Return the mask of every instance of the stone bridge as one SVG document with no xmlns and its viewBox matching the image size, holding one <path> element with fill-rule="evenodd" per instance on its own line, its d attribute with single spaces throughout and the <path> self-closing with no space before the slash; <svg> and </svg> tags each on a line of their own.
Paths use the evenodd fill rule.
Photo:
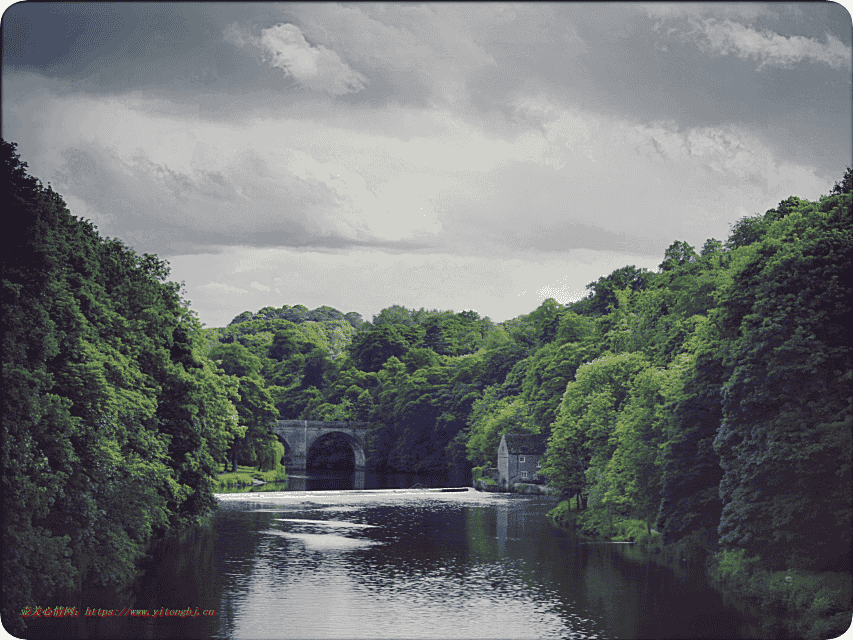
<svg viewBox="0 0 853 640">
<path fill-rule="evenodd" d="M 308 453 L 315 442 L 324 435 L 335 433 L 343 436 L 351 446 L 355 457 L 355 471 L 361 471 L 365 470 L 365 439 L 368 429 L 368 423 L 358 422 L 334 422 L 295 420 L 279 420 L 274 431 L 279 438 L 286 444 L 287 454 L 285 462 L 285 466 L 288 472 L 305 470 Z"/>
</svg>

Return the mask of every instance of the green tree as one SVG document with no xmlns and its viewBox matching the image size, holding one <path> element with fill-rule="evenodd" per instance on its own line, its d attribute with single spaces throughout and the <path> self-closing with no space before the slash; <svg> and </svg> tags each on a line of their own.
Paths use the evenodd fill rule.
<svg viewBox="0 0 853 640">
<path fill-rule="evenodd" d="M 659 266 L 660 271 L 665 272 L 680 269 L 695 262 L 698 258 L 693 247 L 684 241 L 674 241 L 667 249 L 664 256 L 664 260 Z"/>
<path fill-rule="evenodd" d="M 29 176 L 13 145 L 2 140 L 0 190 L 12 214 L 2 246 L 3 376 L 4 571 L 3 615 L 23 636 L 22 606 L 78 594 L 84 584 L 124 586 L 136 576 L 136 566 L 153 538 L 197 523 L 215 504 L 211 489 L 216 462 L 223 460 L 233 438 L 241 433 L 233 403 L 235 384 L 216 374 L 211 364 L 199 355 L 200 325 L 181 299 L 179 285 L 168 281 L 168 265 L 150 255 L 139 256 L 117 240 L 103 240 L 92 225 L 71 215 L 59 194 Z"/>
<path fill-rule="evenodd" d="M 348 312 L 344 317 L 351 325 L 354 329 L 358 330 L 365 322 L 360 314 L 355 312 Z"/>
<path fill-rule="evenodd" d="M 296 328 L 297 327 L 288 321 L 288 326 L 275 332 L 272 342 L 269 347 L 267 356 L 271 359 L 279 361 L 286 361 L 296 354 L 306 355 L 317 346 L 305 338 L 304 334 Z"/>
<path fill-rule="evenodd" d="M 548 298 L 535 310 L 528 316 L 529 320 L 534 324 L 537 343 L 540 346 L 556 340 L 557 335 L 563 313 L 563 307 L 552 298 Z"/>
<path fill-rule="evenodd" d="M 383 364 L 391 357 L 402 358 L 413 345 L 417 344 L 423 335 L 423 330 L 399 325 L 380 324 L 369 330 L 355 336 L 349 347 L 349 353 L 350 357 L 358 368 L 364 371 L 378 372 Z"/>
<path fill-rule="evenodd" d="M 225 374 L 237 378 L 239 385 L 239 400 L 235 403 L 241 426 L 247 427 L 244 436 L 234 442 L 230 458 L 233 471 L 236 471 L 238 463 L 267 466 L 279 444 L 272 431 L 280 414 L 274 403 L 274 399 L 260 374 L 263 366 L 261 360 L 243 346 L 236 344 L 219 344 L 210 351 L 210 358 L 216 360 L 218 366 Z"/>
<path fill-rule="evenodd" d="M 497 451 L 501 438 L 505 434 L 540 433 L 539 427 L 535 424 L 528 405 L 521 397 L 508 397 L 496 399 L 494 393 L 487 393 L 483 398 L 475 401 L 472 410 L 472 423 L 467 444 L 467 455 L 473 466 L 497 465 Z"/>
<path fill-rule="evenodd" d="M 543 473 L 549 476 L 552 484 L 563 489 L 566 494 L 588 495 L 589 490 L 587 469 L 594 468 L 596 477 L 606 478 L 602 474 L 615 449 L 616 441 L 613 437 L 619 413 L 627 398 L 628 382 L 650 364 L 640 353 L 615 355 L 607 353 L 594 360 L 583 365 L 578 369 L 574 380 L 567 385 L 556 420 L 553 424 Z"/>
<path fill-rule="evenodd" d="M 680 396 L 681 368 L 688 365 L 686 356 L 680 363 L 666 371 L 651 367 L 640 371 L 629 383 L 629 399 L 618 416 L 614 434 L 617 446 L 606 468 L 608 486 L 602 501 L 619 509 L 627 509 L 636 516 L 646 521 L 649 535 L 657 517 L 662 495 L 662 467 L 661 448 L 671 428 L 672 405 Z"/>
<path fill-rule="evenodd" d="M 725 245 L 727 249 L 731 250 L 747 246 L 760 240 L 766 232 L 769 225 L 761 216 L 745 216 L 736 222 L 732 227 Z"/>
<path fill-rule="evenodd" d="M 590 345 L 577 342 L 573 342 L 560 345 L 556 342 L 550 342 L 539 349 L 526 362 L 526 373 L 521 386 L 522 395 L 529 402 L 534 422 L 543 427 L 547 427 L 555 421 L 559 406 L 568 383 L 574 380 L 577 369 L 586 361 L 592 359 Z"/>
<path fill-rule="evenodd" d="M 608 313 L 609 307 L 617 303 L 616 292 L 627 288 L 633 291 L 641 291 L 647 288 L 651 281 L 654 274 L 649 273 L 645 268 L 637 268 L 632 265 L 615 270 L 609 276 L 603 276 L 597 281 L 585 286 L 590 292 L 590 301 L 588 311 L 594 315 L 603 315 Z"/>
<path fill-rule="evenodd" d="M 853 191 L 853 168 L 849 167 L 848 166 L 841 181 L 836 183 L 831 191 L 830 195 L 836 195 L 851 194 Z"/>
<path fill-rule="evenodd" d="M 715 325 L 706 319 L 696 326 L 690 345 L 693 361 L 681 370 L 683 378 L 681 395 L 673 409 L 673 419 L 668 431 L 663 452 L 663 469 L 660 506 L 657 523 L 665 544 L 674 543 L 695 532 L 711 548 L 716 547 L 717 528 L 722 510 L 719 487 L 723 475 L 719 455 L 714 451 L 713 443 L 722 418 L 720 391 L 728 374 L 718 353 L 719 340 Z"/>
<path fill-rule="evenodd" d="M 413 317 L 415 313 L 414 309 L 408 309 L 404 306 L 395 304 L 382 310 L 372 318 L 372 324 L 376 327 L 383 325 L 391 325 L 398 324 L 406 326 L 413 327 L 417 324 Z"/>
<path fill-rule="evenodd" d="M 745 262 L 736 267 L 723 307 L 723 338 L 730 342 L 725 358 L 733 373 L 723 386 L 723 418 L 714 443 L 725 473 L 719 488 L 724 507 L 719 527 L 720 541 L 727 549 L 742 548 L 749 554 L 760 554 L 770 567 L 799 566 L 818 569 L 849 554 L 851 523 L 851 429 L 853 422 L 850 388 L 853 371 L 849 328 L 853 319 L 849 302 L 853 277 L 850 258 L 853 241 L 850 195 L 842 193 L 815 204 L 800 201 L 799 207 L 771 225 L 762 241 Z"/>
<path fill-rule="evenodd" d="M 312 387 L 322 390 L 327 388 L 326 375 L 330 370 L 331 366 L 324 351 L 320 348 L 316 348 L 306 355 L 303 368 L 303 377 L 301 385 L 303 388 Z"/>
<path fill-rule="evenodd" d="M 501 384 L 520 361 L 524 360 L 536 350 L 535 326 L 525 317 L 521 316 L 501 323 L 494 327 L 485 338 L 481 372 L 478 380 L 483 387 L 495 384 Z"/>
</svg>

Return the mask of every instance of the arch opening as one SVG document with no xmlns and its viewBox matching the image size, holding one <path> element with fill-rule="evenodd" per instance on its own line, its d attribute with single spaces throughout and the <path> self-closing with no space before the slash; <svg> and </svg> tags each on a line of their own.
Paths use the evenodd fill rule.
<svg viewBox="0 0 853 640">
<path fill-rule="evenodd" d="M 316 439 L 311 446 L 306 456 L 306 469 L 313 470 L 331 470 L 354 471 L 357 467 L 357 458 L 353 443 L 341 432 L 325 434 Z"/>
</svg>

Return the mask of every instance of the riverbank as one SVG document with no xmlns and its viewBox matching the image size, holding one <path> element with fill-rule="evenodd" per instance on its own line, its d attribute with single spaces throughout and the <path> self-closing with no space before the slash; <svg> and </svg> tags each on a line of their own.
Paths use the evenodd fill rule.
<svg viewBox="0 0 853 640">
<path fill-rule="evenodd" d="M 528 483 L 513 483 L 509 487 L 505 487 L 495 480 L 487 477 L 473 478 L 472 486 L 477 490 L 485 492 L 506 493 L 532 494 L 549 495 L 557 495 L 559 491 L 545 485 Z"/>
<path fill-rule="evenodd" d="M 722 551 L 707 558 L 706 566 L 709 583 L 737 608 L 760 621 L 762 633 L 775 637 L 792 637 L 816 640 L 839 637 L 850 628 L 853 620 L 853 576 L 846 572 L 820 572 L 794 568 L 772 572 L 760 566 L 760 557 L 745 558 L 742 549 L 734 551 Z"/>
<path fill-rule="evenodd" d="M 575 530 L 585 536 L 617 542 L 633 542 L 650 550 L 650 559 L 674 568 L 685 562 L 702 562 L 710 585 L 723 596 L 726 602 L 758 621 L 757 634 L 761 637 L 794 637 L 809 640 L 824 640 L 842 635 L 851 625 L 853 618 L 853 577 L 847 572 L 819 572 L 793 568 L 774 572 L 762 568 L 759 557 L 745 558 L 742 550 L 709 553 L 699 541 L 690 536 L 677 543 L 664 546 L 660 535 L 641 520 L 633 520 L 609 513 L 604 509 L 589 508 L 578 514 L 573 501 L 563 500 L 546 515 L 557 525 Z"/>
<path fill-rule="evenodd" d="M 277 470 L 267 471 L 259 471 L 254 467 L 239 465 L 237 472 L 230 472 L 224 471 L 219 474 L 216 481 L 215 491 L 253 487 L 260 487 L 267 483 L 279 482 L 286 481 L 288 477 L 283 467 Z"/>
<path fill-rule="evenodd" d="M 661 549 L 661 535 L 642 520 L 626 518 L 620 515 L 607 512 L 603 509 L 587 509 L 578 515 L 574 502 L 569 500 L 562 500 L 555 508 L 548 512 L 548 517 L 557 524 L 564 527 L 577 529 L 580 534 L 593 538 L 602 538 L 616 542 L 632 542 L 657 549 Z"/>
</svg>

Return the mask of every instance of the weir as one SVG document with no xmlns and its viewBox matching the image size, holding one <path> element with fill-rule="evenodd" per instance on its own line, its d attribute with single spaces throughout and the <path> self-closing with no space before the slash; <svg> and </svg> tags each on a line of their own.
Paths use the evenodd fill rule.
<svg viewBox="0 0 853 640">
<path fill-rule="evenodd" d="M 275 429 L 275 433 L 287 446 L 287 454 L 285 460 L 285 468 L 289 471 L 302 471 L 306 469 L 307 455 L 314 443 L 323 436 L 334 433 L 341 434 L 350 445 L 353 451 L 355 459 L 355 471 L 361 471 L 365 470 L 365 439 L 370 424 L 365 422 L 292 420 L 279 420 Z"/>
</svg>

